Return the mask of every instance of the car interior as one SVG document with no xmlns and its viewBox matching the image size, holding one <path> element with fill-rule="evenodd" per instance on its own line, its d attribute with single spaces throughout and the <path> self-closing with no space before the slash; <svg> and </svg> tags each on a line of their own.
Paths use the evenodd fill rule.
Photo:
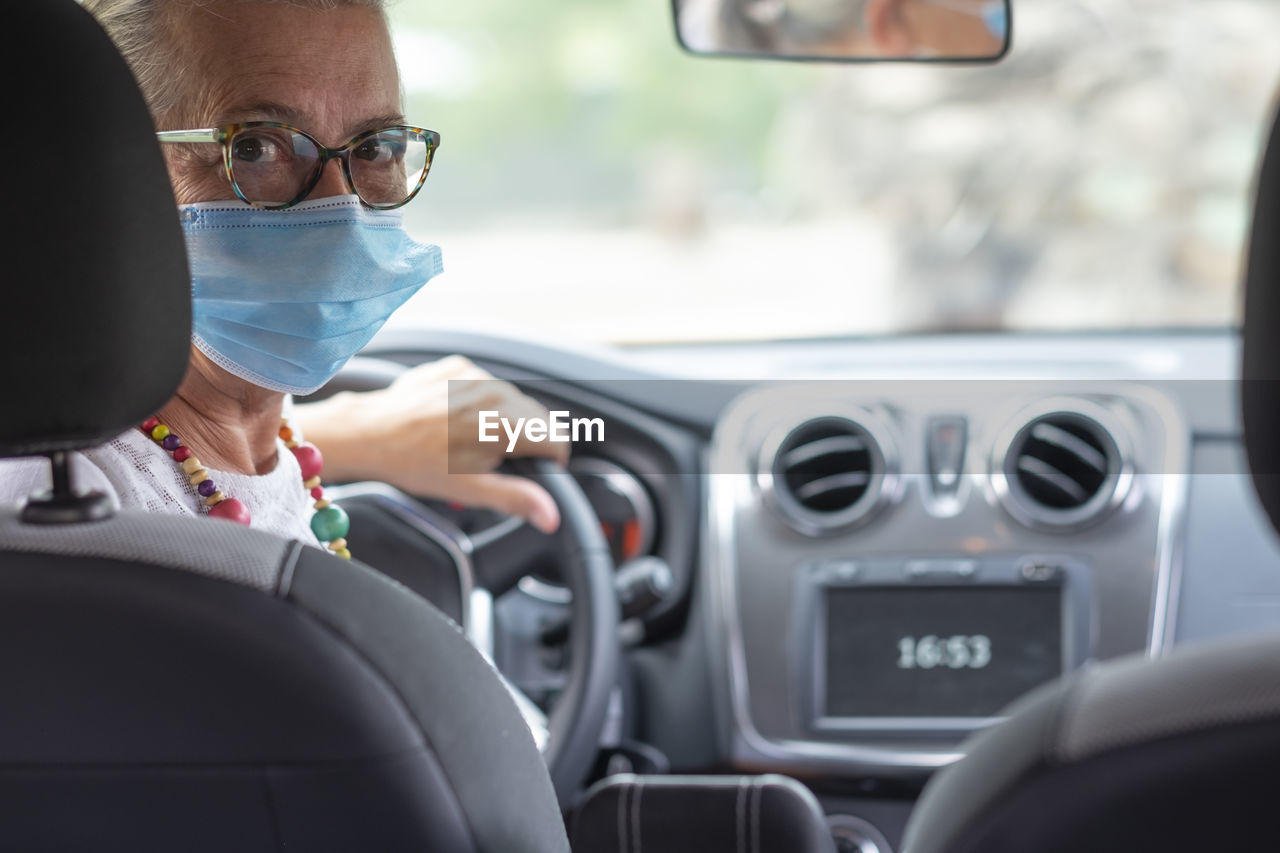
<svg viewBox="0 0 1280 853">
<path fill-rule="evenodd" d="M 899 329 L 890 334 L 597 343 L 421 319 L 390 325 L 314 397 L 384 388 L 411 367 L 459 353 L 557 412 L 604 427 L 574 443 L 568 465 L 512 459 L 503 468 L 544 486 L 563 519 L 554 536 L 499 513 L 406 493 L 384 482 L 344 482 L 330 488 L 359 538 L 356 562 L 241 526 L 118 509 L 78 489 L 66 456 L 133 428 L 175 393 L 191 349 L 191 275 L 155 128 L 132 75 L 106 34 L 74 0 L 32 0 L 9 8 L 22 43 L 5 51 L 5 161 L 12 163 L 3 213 L 8 303 L 0 319 L 0 458 L 47 457 L 54 488 L 0 514 L 0 851 L 724 851 L 728 853 L 1055 853 L 1274 849 L 1280 837 L 1268 810 L 1280 780 L 1280 231 L 1280 121 L 1260 129 L 1239 275 L 1240 317 L 1225 326 L 1091 329 Z M 792 30 L 774 42 L 697 34 L 692 1 L 661 6 L 673 56 L 734 71 L 782 59 L 858 59 L 839 74 L 877 73 L 841 44 L 792 22 L 790 3 L 768 4 Z M 1002 2 L 1005 38 L 983 54 L 923 52 L 929 75 L 977 75 L 972 64 L 1016 60 L 1021 7 Z M 63 126 L 71 114 L 108 167 L 76 166 L 32 129 Z M 772 309 L 727 293 L 727 315 Z"/>
</svg>

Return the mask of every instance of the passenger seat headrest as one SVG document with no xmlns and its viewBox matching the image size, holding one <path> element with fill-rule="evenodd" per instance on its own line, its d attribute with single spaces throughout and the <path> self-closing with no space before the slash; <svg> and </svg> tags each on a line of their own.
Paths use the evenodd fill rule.
<svg viewBox="0 0 1280 853">
<path fill-rule="evenodd" d="M 0 154 L 5 184 L 0 211 L 4 284 L 0 320 L 0 457 L 33 455 L 96 445 L 135 425 L 172 397 L 187 367 L 191 328 L 191 292 L 183 235 L 153 123 L 129 68 L 93 17 L 73 0 L 29 0 L 5 5 L 7 45 L 0 55 L 0 79 L 5 83 L 5 107 L 0 122 Z"/>
</svg>

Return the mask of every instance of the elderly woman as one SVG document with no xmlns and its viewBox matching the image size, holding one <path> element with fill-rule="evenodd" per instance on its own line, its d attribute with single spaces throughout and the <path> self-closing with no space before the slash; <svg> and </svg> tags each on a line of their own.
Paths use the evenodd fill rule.
<svg viewBox="0 0 1280 853">
<path fill-rule="evenodd" d="M 411 126 L 401 112 L 398 74 L 381 0 L 85 0 L 132 67 L 159 129 L 187 242 L 193 281 L 194 329 L 190 366 L 176 396 L 137 429 L 73 458 L 79 484 L 106 492 L 124 506 L 178 514 L 209 514 L 326 546 L 348 557 L 346 515 L 325 500 L 321 477 L 382 479 L 410 491 L 519 513 L 547 531 L 559 522 L 549 495 L 528 481 L 493 473 L 503 447 L 477 444 L 472 452 L 491 456 L 454 462 L 488 474 L 448 475 L 447 420 L 469 408 L 537 410 L 537 404 L 458 357 L 410 371 L 385 391 L 339 395 L 323 403 L 293 408 L 293 424 L 283 419 L 290 394 L 306 394 L 324 385 L 373 335 L 396 309 L 441 269 L 439 249 L 412 241 L 403 229 L 397 208 L 411 201 L 423 184 L 439 139 L 435 132 Z M 47 482 L 47 466 L 40 461 L 0 463 L 0 501 L 19 501 Z M 556 455 L 558 445 L 527 444 L 516 452 Z M 466 391 L 450 412 L 449 380 Z"/>
</svg>

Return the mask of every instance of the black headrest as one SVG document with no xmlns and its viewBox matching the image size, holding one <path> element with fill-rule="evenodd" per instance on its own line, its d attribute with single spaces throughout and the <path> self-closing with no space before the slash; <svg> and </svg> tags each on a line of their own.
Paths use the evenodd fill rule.
<svg viewBox="0 0 1280 853">
<path fill-rule="evenodd" d="M 1249 465 L 1256 491 L 1274 526 L 1280 529 L 1280 394 L 1280 301 L 1280 120 L 1278 116 L 1271 133 L 1257 181 L 1255 208 L 1247 260 L 1243 338 L 1242 400 L 1244 436 Z"/>
<path fill-rule="evenodd" d="M 0 55 L 0 80 L 4 81 L 3 111 L 0 117 L 0 172 L 3 176 L 0 224 L 4 286 L 0 294 L 0 457 L 28 455 L 96 445 L 141 421 L 173 395 L 188 364 L 191 319 L 190 283 L 182 234 L 169 181 L 149 115 L 130 70 L 93 18 L 73 0 L 25 0 L 5 5 L 7 41 Z"/>
</svg>

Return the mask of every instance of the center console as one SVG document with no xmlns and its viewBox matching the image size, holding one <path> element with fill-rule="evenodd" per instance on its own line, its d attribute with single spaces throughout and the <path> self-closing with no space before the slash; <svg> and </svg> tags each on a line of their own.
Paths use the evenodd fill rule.
<svg viewBox="0 0 1280 853">
<path fill-rule="evenodd" d="M 961 756 L 964 737 L 1001 719 L 1002 709 L 1028 691 L 1090 662 L 1131 653 L 1161 654 L 1176 591 L 1176 544 L 1184 496 L 1188 429 L 1171 401 L 1149 388 L 1119 383 L 941 382 L 867 382 L 784 384 L 755 388 L 725 411 L 711 451 L 705 584 L 726 745 L 734 765 L 750 770 L 779 770 L 810 777 L 918 777 Z"/>
</svg>

